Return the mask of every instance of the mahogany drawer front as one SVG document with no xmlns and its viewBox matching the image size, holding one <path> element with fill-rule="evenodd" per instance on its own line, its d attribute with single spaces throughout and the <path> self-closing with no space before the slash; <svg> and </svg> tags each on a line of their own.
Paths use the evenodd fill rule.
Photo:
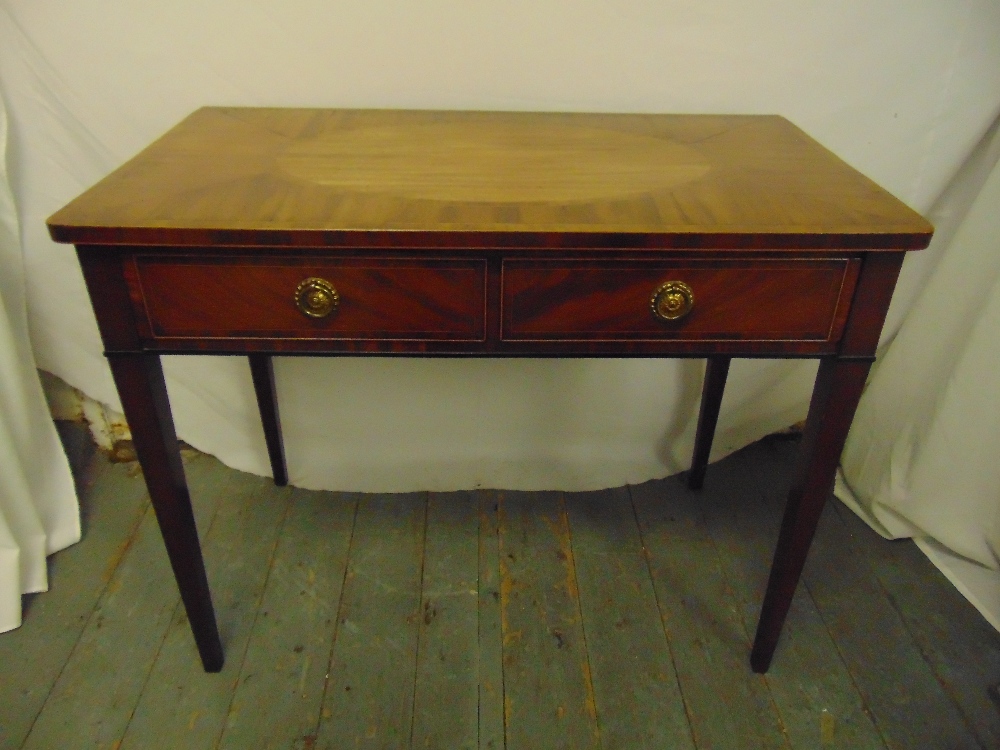
<svg viewBox="0 0 1000 750">
<path fill-rule="evenodd" d="M 673 261 L 508 260 L 503 263 L 502 296 L 502 338 L 511 341 L 565 340 L 594 341 L 680 340 L 837 341 L 845 324 L 860 265 L 856 258 L 779 260 L 681 260 Z M 653 297 L 664 282 L 680 281 L 691 290 L 694 302 L 687 314 L 677 320 L 662 320 L 653 313 Z"/>
<path fill-rule="evenodd" d="M 482 341 L 485 337 L 485 261 L 477 259 L 435 260 L 351 257 L 334 259 L 301 258 L 278 256 L 176 256 L 136 255 L 129 274 L 134 300 L 143 310 L 141 325 L 152 339 L 249 338 L 342 339 Z M 338 297 L 336 309 L 324 317 L 312 318 L 297 307 L 297 290 L 305 280 L 319 278 L 332 285 Z"/>
</svg>

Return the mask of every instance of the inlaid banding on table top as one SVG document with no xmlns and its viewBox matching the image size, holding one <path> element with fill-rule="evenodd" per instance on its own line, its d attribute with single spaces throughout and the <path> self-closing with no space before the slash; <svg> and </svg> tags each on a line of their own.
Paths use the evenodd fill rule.
<svg viewBox="0 0 1000 750">
<path fill-rule="evenodd" d="M 767 671 L 862 392 L 906 249 L 926 247 L 933 229 L 923 218 L 780 116 L 764 116 L 216 108 L 199 110 L 48 220 L 54 240 L 75 243 L 111 367 L 205 670 L 222 669 L 222 648 L 158 354 L 243 353 L 248 355 L 275 481 L 287 481 L 271 355 L 530 356 L 708 356 L 689 485 L 698 488 L 705 473 L 731 357 L 821 356 L 795 486 L 789 499 L 750 659 L 754 671 Z"/>
<path fill-rule="evenodd" d="M 303 257 L 136 255 L 128 274 L 132 297 L 149 338 L 268 338 L 481 341 L 485 340 L 486 261 L 481 259 L 454 259 L 358 258 L 322 259 Z M 337 299 L 325 315 L 303 314 L 301 297 L 304 285 L 327 284 Z"/>
<path fill-rule="evenodd" d="M 775 116 L 204 108 L 195 113 L 48 220 L 56 240 L 102 244 L 364 245 L 376 234 L 382 244 L 405 248 L 413 233 L 436 247 L 491 243 L 507 246 L 758 248 L 764 235 L 772 248 L 880 248 L 924 246 L 932 231 L 927 221 L 782 118 Z"/>
<path fill-rule="evenodd" d="M 844 328 L 860 266 L 858 259 L 824 259 L 766 260 L 504 260 L 502 273 L 503 339 L 511 341 L 552 340 L 611 341 L 615 340 L 764 341 L 836 341 Z M 671 283 L 691 294 L 690 308 L 673 320 L 651 312 L 651 298 Z"/>
</svg>

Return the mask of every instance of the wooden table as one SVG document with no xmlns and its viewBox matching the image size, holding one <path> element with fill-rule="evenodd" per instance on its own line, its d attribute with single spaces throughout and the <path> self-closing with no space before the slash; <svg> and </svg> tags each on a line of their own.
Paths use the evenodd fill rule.
<svg viewBox="0 0 1000 750">
<path fill-rule="evenodd" d="M 197 112 L 49 219 L 53 239 L 75 244 L 108 358 L 204 668 L 221 670 L 223 655 L 160 363 L 161 353 L 248 355 L 276 484 L 287 480 L 271 361 L 274 355 L 641 357 L 706 357 L 708 363 L 689 484 L 701 486 L 731 357 L 819 357 L 820 366 L 751 657 L 754 671 L 768 668 L 869 370 L 904 253 L 927 245 L 933 229 L 925 220 L 780 117 L 206 108 Z"/>
</svg>

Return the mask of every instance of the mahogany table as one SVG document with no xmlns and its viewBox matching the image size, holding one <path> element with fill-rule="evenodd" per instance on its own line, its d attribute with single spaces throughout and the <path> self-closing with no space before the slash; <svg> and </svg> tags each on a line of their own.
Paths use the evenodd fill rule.
<svg viewBox="0 0 1000 750">
<path fill-rule="evenodd" d="M 206 108 L 199 110 L 48 220 L 53 239 L 75 244 L 111 368 L 204 669 L 221 670 L 222 650 L 163 377 L 160 354 L 245 354 L 249 359 L 276 484 L 287 481 L 272 368 L 272 355 L 643 357 L 707 357 L 708 361 L 689 484 L 702 482 L 731 357 L 811 357 L 821 359 L 794 484 L 789 496 L 751 657 L 753 670 L 767 671 L 869 370 L 904 253 L 928 245 L 933 229 L 925 220 L 780 117 Z"/>
</svg>

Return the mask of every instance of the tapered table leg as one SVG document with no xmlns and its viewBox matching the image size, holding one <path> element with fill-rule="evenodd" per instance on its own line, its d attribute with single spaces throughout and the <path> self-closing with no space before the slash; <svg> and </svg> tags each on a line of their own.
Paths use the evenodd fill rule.
<svg viewBox="0 0 1000 750">
<path fill-rule="evenodd" d="M 183 469 L 159 356 L 154 354 L 113 354 L 108 358 L 156 516 L 205 671 L 218 672 L 223 667 L 224 655 L 217 627 L 192 507 Z"/>
<path fill-rule="evenodd" d="M 789 494 L 751 656 L 751 668 L 758 673 L 767 672 L 825 503 L 832 490 L 839 459 L 871 365 L 869 360 L 844 360 L 828 359 L 821 362 L 803 436 L 795 479 Z"/>
<path fill-rule="evenodd" d="M 250 354 L 248 357 L 270 462 L 275 485 L 286 486 L 288 482 L 277 397 L 274 380 L 272 356 L 263 354 Z"/>
<path fill-rule="evenodd" d="M 702 487 L 710 453 L 731 361 L 730 357 L 708 357 L 691 468 L 688 474 L 687 481 L 689 488 L 698 490 Z"/>
</svg>

